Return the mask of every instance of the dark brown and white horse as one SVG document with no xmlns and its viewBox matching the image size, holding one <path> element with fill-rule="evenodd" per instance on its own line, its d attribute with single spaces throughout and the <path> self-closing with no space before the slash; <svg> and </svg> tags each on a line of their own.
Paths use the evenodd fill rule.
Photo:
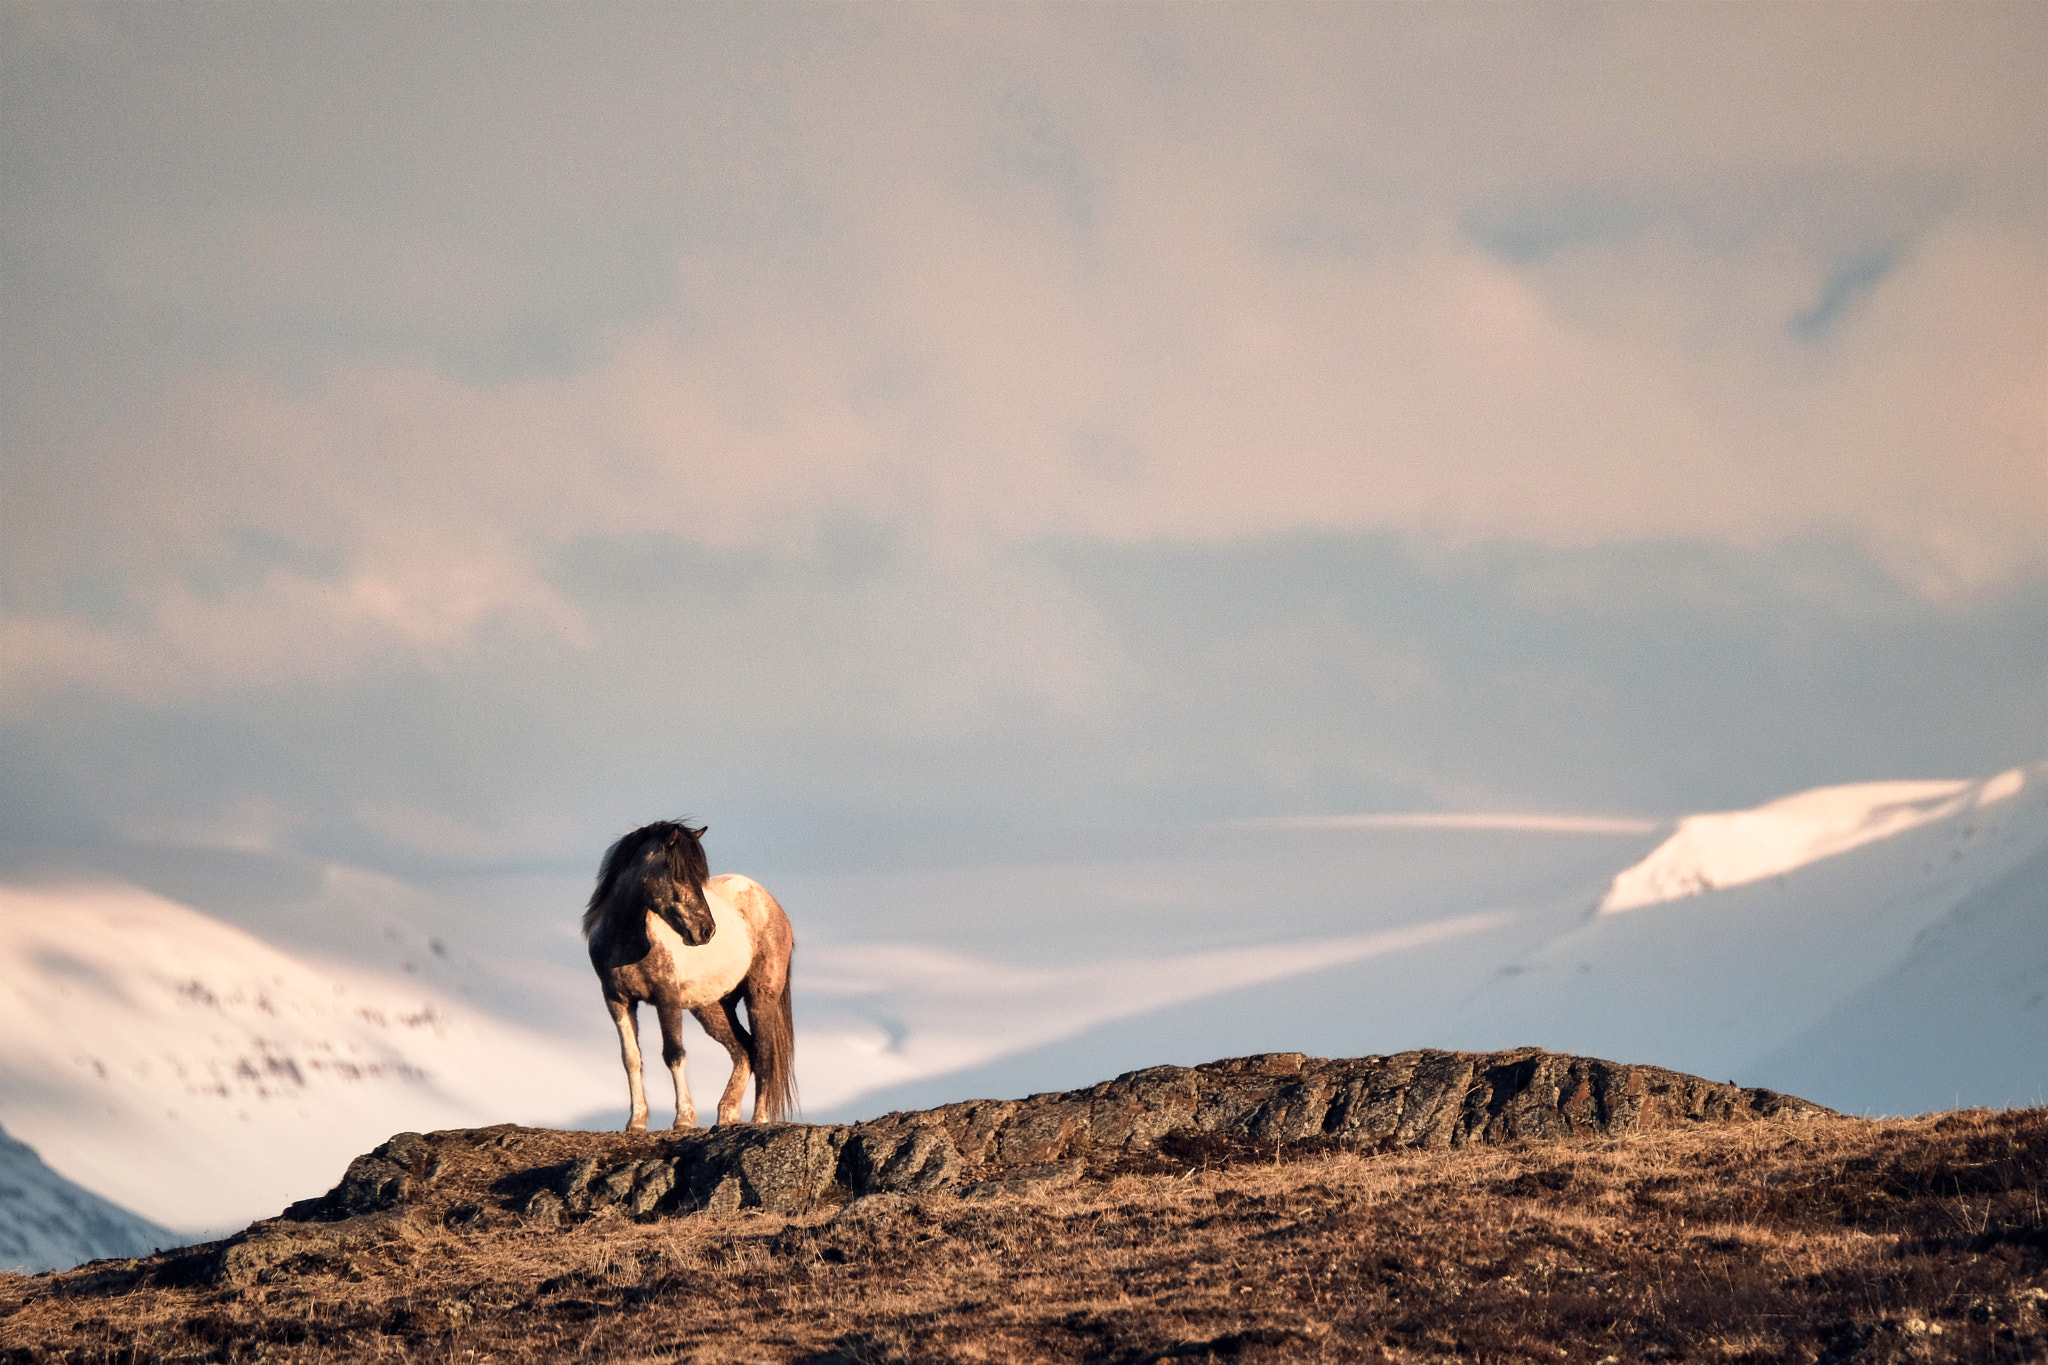
<svg viewBox="0 0 2048 1365">
<path fill-rule="evenodd" d="M 685 1074 L 681 1016 L 689 1011 L 732 1058 L 732 1073 L 718 1104 L 717 1123 L 736 1123 L 749 1075 L 756 1081 L 754 1121 L 780 1121 L 794 1105 L 794 1041 L 789 984 L 794 935 L 783 909 L 765 889 L 744 875 L 711 876 L 700 840 L 706 830 L 663 820 L 628 833 L 606 852 L 581 926 L 617 1030 L 630 1089 L 631 1115 L 626 1131 L 645 1130 L 647 1109 L 637 1031 L 637 1006 L 644 1001 L 654 1005 L 676 1094 L 676 1128 L 695 1127 L 696 1115 Z"/>
</svg>

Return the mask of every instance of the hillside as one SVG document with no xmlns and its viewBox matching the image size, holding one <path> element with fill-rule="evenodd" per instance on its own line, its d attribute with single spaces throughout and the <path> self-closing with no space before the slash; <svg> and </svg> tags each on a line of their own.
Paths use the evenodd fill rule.
<svg viewBox="0 0 2048 1365">
<path fill-rule="evenodd" d="M 1326 1063 L 1291 1054 L 1137 1073 L 1079 1092 L 963 1104 L 856 1125 L 633 1135 L 497 1128 L 399 1136 L 356 1161 L 335 1189 L 221 1244 L 39 1277 L 0 1279 L 0 1341 L 6 1361 L 245 1360 L 287 1348 L 294 1359 L 653 1359 L 713 1362 L 1355 1360 L 2019 1361 L 2048 1351 L 2048 1235 L 2037 1193 L 2048 1174 L 2048 1114 L 1972 1112 L 1885 1122 L 1844 1118 L 1791 1098 L 1670 1073 L 1525 1050 L 1495 1055 L 1432 1053 Z"/>
<path fill-rule="evenodd" d="M 70 1266 L 94 1257 L 140 1255 L 184 1240 L 87 1191 L 49 1169 L 34 1150 L 0 1130 L 0 1268 L 37 1270 Z"/>
<path fill-rule="evenodd" d="M 613 1095 L 617 1081 L 555 1041 L 498 1020 L 429 987 L 336 965 L 305 962 L 190 908 L 127 886 L 0 887 L 0 1120 L 68 1179 L 157 1223 L 185 1230 L 231 1227 L 277 1207 L 398 1125 L 422 1127 L 472 1124 L 510 1113 L 532 1119 L 565 1117 Z"/>
</svg>

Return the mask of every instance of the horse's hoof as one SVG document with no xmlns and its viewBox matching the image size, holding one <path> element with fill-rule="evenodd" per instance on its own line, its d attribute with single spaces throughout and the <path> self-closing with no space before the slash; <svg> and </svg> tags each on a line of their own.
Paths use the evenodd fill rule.
<svg viewBox="0 0 2048 1365">
<path fill-rule="evenodd" d="M 632 1119 L 625 1127 L 622 1131 L 630 1133 L 637 1132 L 644 1132 L 646 1129 L 646 1123 L 644 1119 Z"/>
<path fill-rule="evenodd" d="M 671 1126 L 671 1131 L 681 1131 L 694 1130 L 697 1126 L 694 1116 L 688 1119 L 678 1117 Z"/>
</svg>

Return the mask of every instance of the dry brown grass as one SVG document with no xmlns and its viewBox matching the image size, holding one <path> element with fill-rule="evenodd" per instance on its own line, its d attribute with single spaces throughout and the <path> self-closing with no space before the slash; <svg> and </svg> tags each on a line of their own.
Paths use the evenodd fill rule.
<svg viewBox="0 0 2048 1365">
<path fill-rule="evenodd" d="M 0 1357 L 10 1362 L 643 1360 L 721 1362 L 1353 1360 L 1424 1361 L 2015 1361 L 2048 1359 L 2048 1232 L 2040 1197 L 2048 1171 L 2048 1110 L 1895 1119 L 1771 1121 L 1499 1148 L 1318 1154 L 1280 1163 L 1236 1152 L 1182 1152 L 1180 1169 L 1087 1182 L 1049 1195 L 988 1201 L 869 1199 L 843 1213 L 698 1215 L 637 1223 L 617 1213 L 558 1231 L 406 1224 L 395 1241 L 280 1265 L 245 1290 L 178 1283 L 174 1258 L 97 1265 L 53 1276 L 0 1278 Z"/>
</svg>

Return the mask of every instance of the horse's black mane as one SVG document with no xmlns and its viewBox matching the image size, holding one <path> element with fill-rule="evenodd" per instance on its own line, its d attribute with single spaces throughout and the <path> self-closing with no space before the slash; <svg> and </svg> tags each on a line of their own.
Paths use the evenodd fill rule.
<svg viewBox="0 0 2048 1365">
<path fill-rule="evenodd" d="M 708 874 L 708 863 L 700 839 L 706 828 L 691 828 L 683 820 L 653 822 L 623 836 L 608 849 L 602 860 L 596 884 L 580 924 L 587 938 L 603 920 L 621 873 L 638 859 L 650 843 L 665 847 L 667 874 L 673 885 L 700 894 Z"/>
</svg>

